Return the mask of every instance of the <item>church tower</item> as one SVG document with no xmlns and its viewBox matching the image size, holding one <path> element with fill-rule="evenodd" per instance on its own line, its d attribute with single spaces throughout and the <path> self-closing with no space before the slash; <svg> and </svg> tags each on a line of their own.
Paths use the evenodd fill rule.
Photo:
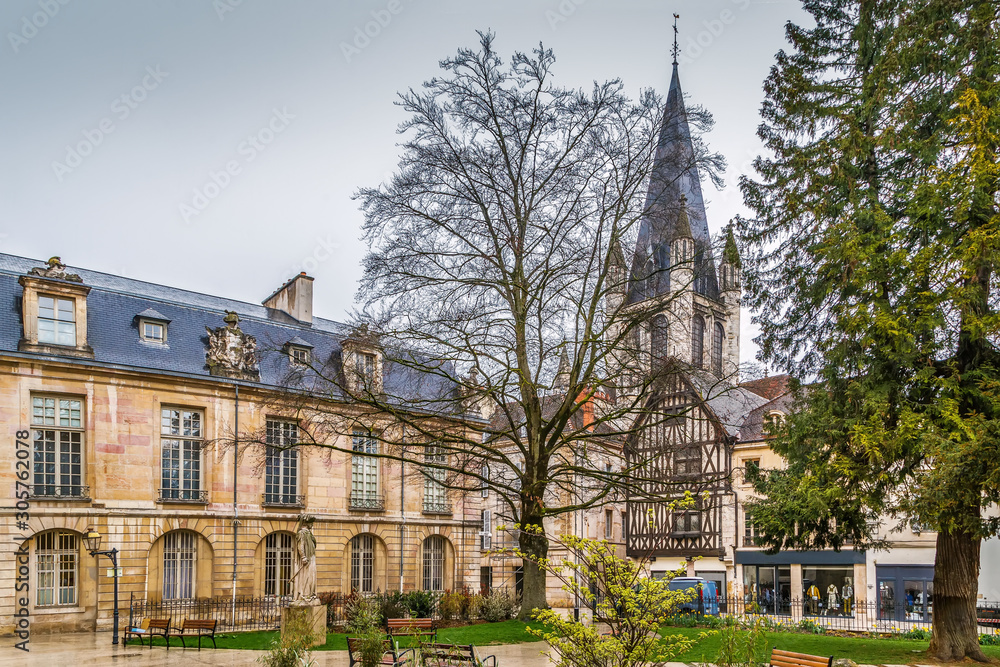
<svg viewBox="0 0 1000 667">
<path fill-rule="evenodd" d="M 650 320 L 649 331 L 643 342 L 652 359 L 671 357 L 691 366 L 709 371 L 730 383 L 736 384 L 739 359 L 739 258 L 731 231 L 727 232 L 722 261 L 717 266 L 709 230 L 694 148 L 680 84 L 675 42 L 673 68 L 645 204 L 645 216 L 641 219 L 629 277 L 626 299 L 629 304 L 643 304 L 644 308 L 660 312 Z"/>
</svg>

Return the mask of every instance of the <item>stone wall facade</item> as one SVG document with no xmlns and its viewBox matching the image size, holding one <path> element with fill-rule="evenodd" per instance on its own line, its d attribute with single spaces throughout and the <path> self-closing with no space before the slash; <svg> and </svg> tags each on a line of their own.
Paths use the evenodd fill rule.
<svg viewBox="0 0 1000 667">
<path fill-rule="evenodd" d="M 91 556 L 84 548 L 81 535 L 91 526 L 103 535 L 101 549 L 118 548 L 120 572 L 119 611 L 127 620 L 129 597 L 155 599 L 163 595 L 163 548 L 165 537 L 175 531 L 190 531 L 194 548 L 193 597 L 232 595 L 234 562 L 236 595 L 264 595 L 265 538 L 274 533 L 294 534 L 300 512 L 316 516 L 318 591 L 350 591 L 351 538 L 362 533 L 374 536 L 373 588 L 380 590 L 429 589 L 422 572 L 422 548 L 427 537 L 439 535 L 445 539 L 443 589 L 480 588 L 480 497 L 449 491 L 446 512 L 424 513 L 424 477 L 412 466 L 382 458 L 378 463 L 379 493 L 384 502 L 384 511 L 360 510 L 351 508 L 352 457 L 349 435 L 330 443 L 342 450 L 299 446 L 298 493 L 305 498 L 302 507 L 264 506 L 263 447 L 243 445 L 236 468 L 231 440 L 237 418 L 234 384 L 211 378 L 180 377 L 162 373 L 101 367 L 92 363 L 31 359 L 21 355 L 0 356 L 0 469 L 8 491 L 0 506 L 0 633 L 12 633 L 16 601 L 26 593 L 14 590 L 17 576 L 16 550 L 27 549 L 30 562 L 28 597 L 33 632 L 106 629 L 112 621 L 113 585 L 108 558 Z M 32 451 L 34 397 L 68 397 L 81 402 L 82 478 L 88 493 L 62 499 L 29 496 L 26 516 L 20 514 L 15 498 L 18 432 L 32 432 L 21 449 Z M 201 488 L 208 491 L 203 503 L 166 502 L 159 500 L 162 450 L 161 409 L 166 406 L 199 411 L 203 416 L 203 448 L 201 452 Z M 39 536 L 54 529 L 75 536 L 75 549 L 60 577 L 73 591 L 71 604 L 52 604 L 38 597 L 41 583 L 38 551 Z M 268 418 L 281 418 L 263 408 L 274 401 L 260 386 L 240 388 L 239 433 L 261 429 Z"/>
</svg>

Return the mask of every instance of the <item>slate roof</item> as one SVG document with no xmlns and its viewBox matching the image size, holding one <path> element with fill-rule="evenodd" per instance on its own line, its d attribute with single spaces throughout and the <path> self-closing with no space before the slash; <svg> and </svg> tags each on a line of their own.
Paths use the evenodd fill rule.
<svg viewBox="0 0 1000 667">
<path fill-rule="evenodd" d="M 764 426 L 764 417 L 774 411 L 787 415 L 794 411 L 794 396 L 788 392 L 753 410 L 748 416 L 740 430 L 740 443 L 753 442 L 765 439 Z"/>
<path fill-rule="evenodd" d="M 645 205 L 647 215 L 641 220 L 633 259 L 628 291 L 628 302 L 635 303 L 669 292 L 670 243 L 683 231 L 677 228 L 682 209 L 681 196 L 686 200 L 685 208 L 697 257 L 695 290 L 714 299 L 719 299 L 719 286 L 712 253 L 711 240 L 698 171 L 695 162 L 695 154 L 679 79 L 678 68 L 675 62 L 673 69 Z"/>
<path fill-rule="evenodd" d="M 768 403 L 767 399 L 741 386 L 734 386 L 722 381 L 713 374 L 704 370 L 691 369 L 687 372 L 688 378 L 694 388 L 719 420 L 730 436 L 741 435 L 741 431 L 748 417 L 756 410 Z"/>
<path fill-rule="evenodd" d="M 316 362 L 340 367 L 341 341 L 349 335 L 349 329 L 345 324 L 322 318 L 314 318 L 311 326 L 297 321 L 283 312 L 256 304 L 174 288 L 73 266 L 69 270 L 80 275 L 84 284 L 92 288 L 87 298 L 87 320 L 88 342 L 95 352 L 93 363 L 211 377 L 206 363 L 207 327 L 213 329 L 223 326 L 225 311 L 235 311 L 241 318 L 240 326 L 243 332 L 255 337 L 261 350 L 260 383 L 280 386 L 289 371 L 289 356 L 278 352 L 288 343 L 311 347 Z M 20 315 L 22 291 L 17 279 L 33 268 L 44 266 L 44 261 L 0 253 L 0 354 L 17 351 L 22 329 Z M 401 365 L 386 364 L 383 382 L 387 393 L 404 398 L 431 398 L 450 395 L 455 389 L 437 375 L 418 378 L 416 372 Z M 143 313 L 153 310 L 158 318 L 169 322 L 167 344 L 146 342 L 139 337 L 137 315 L 152 317 Z"/>
</svg>

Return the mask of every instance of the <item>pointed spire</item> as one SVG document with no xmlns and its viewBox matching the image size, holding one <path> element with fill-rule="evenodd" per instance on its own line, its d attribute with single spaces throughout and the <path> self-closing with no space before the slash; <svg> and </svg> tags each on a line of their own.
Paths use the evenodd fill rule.
<svg viewBox="0 0 1000 667">
<path fill-rule="evenodd" d="M 672 54 L 673 58 L 672 65 L 676 68 L 678 64 L 677 58 L 679 53 L 678 40 L 678 32 L 677 21 L 679 18 L 679 14 L 675 13 L 673 14 L 674 22 L 673 26 L 674 36 L 674 40 L 672 50 Z"/>
<path fill-rule="evenodd" d="M 645 204 L 646 213 L 640 222 L 629 278 L 628 303 L 635 303 L 670 292 L 669 281 L 664 276 L 669 266 L 667 258 L 671 257 L 670 241 L 681 233 L 694 240 L 693 257 L 697 258 L 698 279 L 694 284 L 698 292 L 713 299 L 719 299 L 719 283 L 698 170 L 696 164 L 696 153 L 686 113 L 675 54 L 675 58 Z M 683 194 L 687 204 L 679 210 L 677 203 Z M 678 231 L 677 226 L 688 228 Z"/>
<path fill-rule="evenodd" d="M 686 195 L 682 193 L 679 202 L 679 210 L 676 222 L 673 229 L 672 239 L 693 239 L 690 223 L 687 211 L 687 200 Z"/>
<path fill-rule="evenodd" d="M 570 380 L 570 365 L 566 345 L 566 341 L 564 340 L 561 351 L 559 365 L 553 383 L 553 388 L 564 389 L 568 389 Z"/>
</svg>

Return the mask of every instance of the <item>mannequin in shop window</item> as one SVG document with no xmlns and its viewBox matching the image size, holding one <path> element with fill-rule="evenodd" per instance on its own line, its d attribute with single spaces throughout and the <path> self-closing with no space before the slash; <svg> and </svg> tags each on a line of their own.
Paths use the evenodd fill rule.
<svg viewBox="0 0 1000 667">
<path fill-rule="evenodd" d="M 836 585 L 831 583 L 827 589 L 827 606 L 826 615 L 834 615 L 838 609 L 839 610 L 838 590 Z"/>
<path fill-rule="evenodd" d="M 818 616 L 820 596 L 820 590 L 813 582 L 806 591 L 807 613 Z"/>
<path fill-rule="evenodd" d="M 851 578 L 845 578 L 845 583 L 842 589 L 842 597 L 843 613 L 849 616 L 852 612 L 854 591 Z"/>
</svg>

